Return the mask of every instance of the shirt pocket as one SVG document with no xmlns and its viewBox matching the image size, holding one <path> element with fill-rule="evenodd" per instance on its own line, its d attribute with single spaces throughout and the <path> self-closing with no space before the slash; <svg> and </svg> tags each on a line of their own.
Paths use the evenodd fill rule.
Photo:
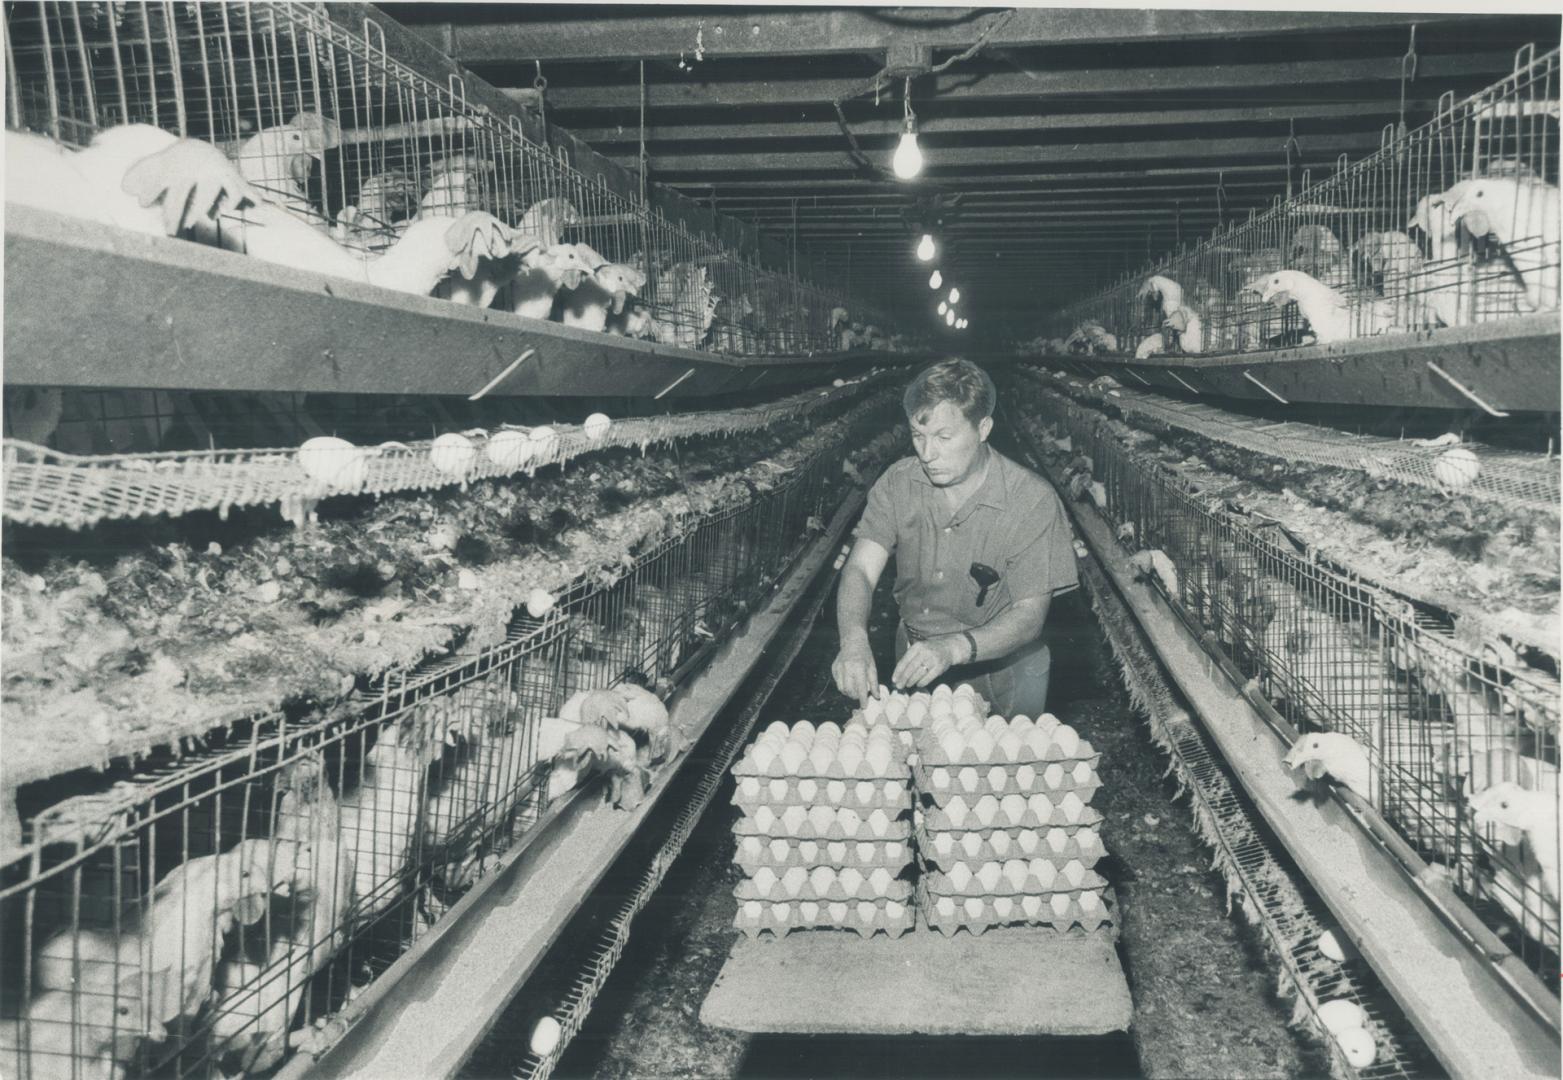
<svg viewBox="0 0 1563 1080">
<path fill-rule="evenodd" d="M 968 625 L 975 626 L 983 625 L 1008 606 L 1012 598 L 1009 577 L 1002 564 L 997 565 L 989 563 L 999 574 L 999 580 L 988 587 L 980 607 L 977 602 L 982 590 L 969 572 L 970 563 L 963 571 L 960 594 L 961 600 L 960 616 Z"/>
</svg>

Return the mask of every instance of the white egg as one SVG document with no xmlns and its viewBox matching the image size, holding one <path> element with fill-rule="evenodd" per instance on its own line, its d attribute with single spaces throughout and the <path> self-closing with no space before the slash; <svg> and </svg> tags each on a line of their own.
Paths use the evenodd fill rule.
<svg viewBox="0 0 1563 1080">
<path fill-rule="evenodd" d="M 892 804 L 899 804 L 905 801 L 907 794 L 905 781 L 891 779 L 885 782 L 883 790 L 885 801 Z"/>
<path fill-rule="evenodd" d="M 782 721 L 778 720 L 768 725 L 765 730 L 764 735 L 776 738 L 785 741 L 790 735 L 790 729 Z"/>
<path fill-rule="evenodd" d="M 747 836 L 742 838 L 739 844 L 740 853 L 748 859 L 759 858 L 763 851 L 763 846 L 759 838 L 755 836 Z"/>
<path fill-rule="evenodd" d="M 505 470 L 514 471 L 524 466 L 530 458 L 532 451 L 530 439 L 524 432 L 506 429 L 497 432 L 488 438 L 484 446 L 484 454 L 494 464 Z"/>
<path fill-rule="evenodd" d="M 1064 814 L 1066 821 L 1070 823 L 1078 822 L 1085 811 L 1085 805 L 1078 795 L 1071 791 L 1065 794 L 1059 805 Z"/>
<path fill-rule="evenodd" d="M 459 477 L 466 475 L 470 470 L 476 459 L 477 451 L 473 443 L 465 436 L 458 433 L 447 433 L 439 436 L 434 440 L 430 448 L 430 459 L 436 470 L 448 476 Z"/>
<path fill-rule="evenodd" d="M 1054 789 L 1060 787 L 1064 779 L 1064 768 L 1056 762 L 1047 766 L 1043 773 L 1043 781 L 1045 788 Z"/>
<path fill-rule="evenodd" d="M 784 779 L 774 778 L 768 781 L 767 788 L 770 799 L 774 802 L 781 802 L 785 801 L 789 788 L 789 783 Z"/>
<path fill-rule="evenodd" d="M 1361 1027 L 1336 1034 L 1335 1038 L 1349 1064 L 1354 1068 L 1360 1070 L 1370 1066 L 1376 1058 L 1377 1050 L 1375 1040 L 1370 1032 Z"/>
<path fill-rule="evenodd" d="M 870 874 L 868 878 L 868 885 L 873 894 L 877 896 L 883 896 L 889 889 L 894 879 L 889 869 L 882 867 L 877 867 Z"/>
<path fill-rule="evenodd" d="M 935 686 L 931 692 L 932 699 L 949 699 L 953 697 L 953 691 L 949 685 L 941 683 Z"/>
<path fill-rule="evenodd" d="M 1039 822 L 1046 823 L 1051 819 L 1053 812 L 1053 806 L 1051 801 L 1045 793 L 1037 792 L 1027 798 L 1028 809 L 1035 815 Z"/>
<path fill-rule="evenodd" d="M 791 728 L 791 738 L 811 746 L 815 735 L 815 726 L 809 720 L 800 720 Z"/>
<path fill-rule="evenodd" d="M 829 866 L 817 866 L 809 873 L 809 883 L 816 896 L 824 897 L 836 880 L 836 871 Z"/>
<path fill-rule="evenodd" d="M 795 836 L 800 833 L 804 825 L 809 819 L 809 810 L 801 805 L 793 805 L 785 808 L 781 816 L 782 824 L 786 833 Z"/>
<path fill-rule="evenodd" d="M 838 751 L 837 759 L 845 775 L 850 777 L 856 775 L 864 759 L 864 751 L 861 745 L 853 741 L 845 740 Z M 843 786 L 842 797 L 845 794 Z M 839 796 L 835 801 L 840 801 Z"/>
<path fill-rule="evenodd" d="M 829 806 L 817 805 L 808 809 L 806 818 L 816 834 L 822 836 L 826 834 L 835 820 L 835 812 Z"/>
<path fill-rule="evenodd" d="M 1089 912 L 1095 912 L 1101 905 L 1100 895 L 1095 890 L 1086 890 L 1079 895 L 1078 900 L 1079 905 L 1082 911 Z"/>
<path fill-rule="evenodd" d="M 526 601 L 526 607 L 529 615 L 535 618 L 541 618 L 551 610 L 556 602 L 554 596 L 546 590 L 539 588 L 535 588 L 529 592 Z"/>
<path fill-rule="evenodd" d="M 1049 905 L 1054 916 L 1059 919 L 1065 918 L 1069 912 L 1070 904 L 1070 899 L 1067 893 L 1054 893 L 1049 900 Z"/>
<path fill-rule="evenodd" d="M 963 797 L 955 796 L 947 805 L 945 809 L 946 814 L 952 824 L 958 828 L 963 824 L 968 813 L 968 807 Z"/>
<path fill-rule="evenodd" d="M 952 719 L 954 714 L 949 699 L 936 697 L 931 702 L 929 708 L 929 719 Z"/>
<path fill-rule="evenodd" d="M 838 901 L 829 904 L 827 910 L 830 918 L 833 923 L 839 925 L 845 923 L 850 913 L 850 907 L 847 903 Z"/>
<path fill-rule="evenodd" d="M 1017 825 L 1021 823 L 1027 809 L 1026 798 L 1017 793 L 1011 793 L 1000 799 L 1000 807 L 1007 822 L 1011 825 Z"/>
<path fill-rule="evenodd" d="M 960 769 L 957 775 L 959 785 L 961 789 L 969 793 L 977 791 L 980 779 L 977 769 L 969 765 Z"/>
<path fill-rule="evenodd" d="M 894 724 L 904 716 L 907 705 L 906 699 L 900 695 L 896 695 L 889 698 L 884 705 L 884 713 L 885 719 Z"/>
<path fill-rule="evenodd" d="M 1060 724 L 1052 733 L 1053 741 L 1066 758 L 1075 756 L 1080 747 L 1080 739 L 1077 732 L 1070 725 Z"/>
<path fill-rule="evenodd" d="M 530 1037 L 529 1048 L 534 1055 L 541 1058 L 548 1057 L 556 1050 L 562 1037 L 562 1029 L 557 1020 L 550 1016 L 545 1016 L 538 1020 Z"/>
<path fill-rule="evenodd" d="M 998 896 L 992 900 L 995 915 L 1000 919 L 1008 919 L 1011 915 L 1015 906 L 1013 898 L 1008 896 Z"/>
<path fill-rule="evenodd" d="M 1034 919 L 1038 917 L 1042 909 L 1042 897 L 1035 894 L 1027 894 L 1021 898 L 1020 903 L 1026 918 Z"/>
<path fill-rule="evenodd" d="M 756 828 L 762 832 L 768 832 L 772 824 L 776 819 L 775 813 L 770 806 L 762 805 L 755 810 L 753 820 Z"/>
<path fill-rule="evenodd" d="M 833 721 L 827 721 L 817 726 L 815 738 L 823 738 L 838 742 L 844 735 L 843 728 Z"/>
<path fill-rule="evenodd" d="M 949 832 L 941 832 L 934 834 L 934 846 L 937 853 L 943 856 L 947 856 L 952 852 L 955 843 L 954 834 Z"/>
<path fill-rule="evenodd" d="M 875 859 L 875 847 L 873 843 L 865 841 L 857 844 L 855 850 L 857 860 L 862 863 L 867 863 Z M 845 850 L 839 859 L 833 853 L 832 858 L 838 863 L 844 861 Z"/>
<path fill-rule="evenodd" d="M 884 715 L 884 705 L 880 700 L 871 698 L 862 711 L 863 719 L 866 724 L 876 724 Z"/>
<path fill-rule="evenodd" d="M 762 897 L 769 897 L 772 890 L 777 883 L 777 877 L 773 869 L 765 865 L 757 869 L 752 879 L 752 883 L 757 893 Z"/>
<path fill-rule="evenodd" d="M 847 789 L 845 781 L 832 779 L 825 783 L 825 800 L 834 805 L 840 805 L 845 798 Z"/>
<path fill-rule="evenodd" d="M 831 747 L 822 740 L 816 739 L 809 757 L 809 763 L 815 773 L 822 775 L 826 774 L 836 759 Z"/>
<path fill-rule="evenodd" d="M 743 906 L 743 913 L 745 917 L 750 920 L 758 920 L 763 915 L 764 907 L 759 901 L 751 900 L 745 902 Z"/>
<path fill-rule="evenodd" d="M 1049 860 L 1041 858 L 1032 858 L 1028 864 L 1028 870 L 1031 875 L 1039 884 L 1043 891 L 1053 888 L 1056 882 L 1057 874 L 1053 863 Z"/>
<path fill-rule="evenodd" d="M 794 740 L 790 740 L 783 746 L 780 756 L 784 772 L 789 775 L 796 775 L 808 757 L 807 751 L 801 742 Z"/>
<path fill-rule="evenodd" d="M 757 744 L 752 753 L 752 760 L 755 771 L 762 773 L 768 771 L 772 762 L 775 758 L 775 751 L 765 744 Z"/>
<path fill-rule="evenodd" d="M 1032 728 L 1033 723 L 1029 718 L 1022 714 L 1014 717 L 1010 720 L 1009 728 L 1013 733 L 1023 737 L 1026 732 Z"/>
<path fill-rule="evenodd" d="M 871 924 L 875 921 L 879 911 L 871 901 L 862 900 L 857 903 L 857 915 L 859 920 L 865 924 Z"/>
<path fill-rule="evenodd" d="M 978 761 L 987 761 L 991 759 L 994 751 L 994 739 L 985 731 L 979 730 L 969 739 L 969 744 Z"/>
<path fill-rule="evenodd" d="M 995 715 L 987 718 L 983 723 L 983 728 L 997 744 L 998 740 L 1009 730 L 1004 718 Z"/>
<path fill-rule="evenodd" d="M 1327 1030 L 1338 1037 L 1342 1033 L 1351 1029 L 1364 1027 L 1367 1021 L 1367 1013 L 1355 1002 L 1345 997 L 1322 1003 L 1317 1010 L 1320 1021 Z"/>
<path fill-rule="evenodd" d="M 986 780 L 989 788 L 996 791 L 1002 790 L 1007 786 L 1008 774 L 1005 768 L 999 765 L 994 765 L 987 771 Z"/>
<path fill-rule="evenodd" d="M 1064 865 L 1062 874 L 1071 887 L 1078 888 L 1084 879 L 1085 873 L 1085 868 L 1079 861 L 1072 859 Z"/>
<path fill-rule="evenodd" d="M 1333 931 L 1326 930 L 1317 938 L 1317 946 L 1321 954 L 1336 962 L 1343 962 L 1345 958 L 1345 953 Z"/>
<path fill-rule="evenodd" d="M 1030 730 L 1027 734 L 1026 742 L 1034 758 L 1039 759 L 1045 758 L 1051 745 L 1051 739 L 1046 731 L 1040 726 Z"/>
<path fill-rule="evenodd" d="M 988 842 L 995 854 L 1001 857 L 1007 853 L 1012 843 L 1011 834 L 1004 830 L 995 830 L 988 838 Z M 1022 799 L 1022 807 L 1025 804 Z"/>
<path fill-rule="evenodd" d="M 531 447 L 530 462 L 545 463 L 554 455 L 558 445 L 558 437 L 554 429 L 545 425 L 534 428 L 529 433 Z"/>
<path fill-rule="evenodd" d="M 1013 762 L 1019 759 L 1023 752 L 1022 739 L 1015 731 L 1007 731 L 998 739 L 997 746 L 1005 761 Z"/>
<path fill-rule="evenodd" d="M 875 810 L 868 818 L 868 826 L 875 837 L 884 837 L 890 828 L 891 818 L 882 810 Z"/>
<path fill-rule="evenodd" d="M 894 900 L 885 902 L 885 913 L 888 918 L 893 921 L 899 921 L 904 917 L 906 910 L 906 906 Z"/>
<path fill-rule="evenodd" d="M 751 800 L 758 796 L 760 788 L 760 782 L 758 777 L 744 777 L 739 783 L 739 789 L 744 798 Z"/>
<path fill-rule="evenodd" d="M 926 700 L 915 699 L 908 704 L 905 715 L 906 722 L 913 727 L 922 727 L 929 718 L 929 705 Z"/>
<path fill-rule="evenodd" d="M 340 489 L 353 489 L 362 486 L 368 477 L 367 461 L 363 450 L 346 440 L 330 436 L 318 436 L 305 441 L 299 448 L 298 461 L 303 470 L 311 479 L 328 486 Z"/>
<path fill-rule="evenodd" d="M 956 732 L 950 731 L 940 738 L 940 747 L 946 760 L 953 762 L 958 761 L 964 749 L 964 739 Z"/>
<path fill-rule="evenodd" d="M 1044 730 L 1050 734 L 1060 726 L 1060 722 L 1057 717 L 1050 713 L 1045 713 L 1035 721 L 1038 728 Z"/>
<path fill-rule="evenodd" d="M 1068 845 L 1069 835 L 1064 828 L 1052 828 L 1047 831 L 1046 842 L 1049 848 L 1056 854 L 1062 853 Z"/>
<path fill-rule="evenodd" d="M 1022 764 L 1016 768 L 1015 777 L 1017 786 L 1028 793 L 1035 784 L 1037 777 L 1036 771 L 1030 764 Z"/>
<path fill-rule="evenodd" d="M 806 863 L 813 863 L 817 861 L 819 852 L 818 841 L 811 839 L 804 839 L 799 841 L 797 846 L 799 858 Z"/>
<path fill-rule="evenodd" d="M 1038 831 L 1031 829 L 1020 830 L 1016 835 L 1016 841 L 1022 852 L 1028 854 L 1036 851 L 1040 843 Z"/>
<path fill-rule="evenodd" d="M 855 785 L 853 793 L 858 803 L 864 805 L 870 804 L 873 800 L 876 793 L 876 785 L 873 781 L 865 780 L 860 780 Z"/>
<path fill-rule="evenodd" d="M 999 813 L 1000 805 L 998 798 L 991 795 L 986 795 L 978 800 L 974 809 L 979 822 L 985 827 L 991 824 Z"/>
<path fill-rule="evenodd" d="M 802 890 L 808 881 L 808 870 L 800 866 L 786 868 L 780 879 L 783 895 L 789 898 L 797 896 Z"/>
<path fill-rule="evenodd" d="M 583 431 L 586 436 L 593 441 L 597 441 L 603 438 L 611 428 L 612 420 L 603 413 L 598 412 L 590 415 L 583 423 Z"/>
<path fill-rule="evenodd" d="M 1086 786 L 1094 779 L 1094 772 L 1088 762 L 1080 761 L 1075 766 L 1071 775 L 1077 786 Z"/>
<path fill-rule="evenodd" d="M 975 832 L 960 833 L 960 846 L 968 858 L 975 858 L 982 848 L 983 844 L 982 834 Z"/>
<path fill-rule="evenodd" d="M 849 807 L 839 809 L 835 812 L 837 821 L 844 832 L 849 837 L 856 837 L 861 830 L 864 823 L 862 817 L 858 811 Z"/>
<path fill-rule="evenodd" d="M 812 803 L 816 798 L 818 791 L 818 781 L 806 778 L 797 781 L 797 789 L 799 800 Z"/>
<path fill-rule="evenodd" d="M 818 922 L 820 911 L 820 907 L 817 901 L 804 901 L 799 904 L 800 915 L 806 924 L 812 924 Z"/>
<path fill-rule="evenodd" d="M 889 773 L 893 758 L 890 746 L 883 744 L 871 744 L 866 751 L 864 759 L 869 766 L 871 775 L 882 777 Z"/>
<path fill-rule="evenodd" d="M 953 715 L 959 719 L 975 718 L 976 712 L 973 702 L 967 697 L 955 697 L 952 702 Z"/>
<path fill-rule="evenodd" d="M 963 906 L 964 911 L 968 919 L 973 920 L 977 920 L 981 919 L 984 913 L 984 904 L 982 898 L 970 897 L 964 901 Z"/>
<path fill-rule="evenodd" d="M 785 922 L 790 918 L 792 909 L 790 903 L 784 902 L 772 903 L 771 909 L 771 913 L 775 921 L 780 924 Z"/>
<path fill-rule="evenodd" d="M 789 842 L 782 838 L 774 838 L 769 843 L 769 851 L 773 861 L 780 863 L 785 862 L 789 855 L 791 850 Z"/>
<path fill-rule="evenodd" d="M 977 880 L 986 891 L 991 892 L 997 887 L 1002 876 L 1003 871 L 1000 863 L 993 861 L 982 863 L 976 874 Z"/>
<path fill-rule="evenodd" d="M 956 904 L 953 898 L 946 896 L 942 896 L 937 899 L 935 907 L 939 915 L 947 919 L 954 916 L 956 909 Z"/>
<path fill-rule="evenodd" d="M 1023 891 L 1029 875 L 1026 863 L 1018 859 L 1009 859 L 1002 864 L 1002 872 L 1004 878 L 1015 892 Z"/>
<path fill-rule="evenodd" d="M 956 890 L 965 891 L 972 878 L 971 872 L 967 863 L 961 862 L 955 864 L 951 869 L 948 875 L 950 881 Z"/>
<path fill-rule="evenodd" d="M 1447 488 L 1459 488 L 1470 485 L 1480 473 L 1480 464 L 1476 455 L 1469 449 L 1457 446 L 1446 450 L 1435 459 L 1433 467 L 1434 477 Z"/>
</svg>

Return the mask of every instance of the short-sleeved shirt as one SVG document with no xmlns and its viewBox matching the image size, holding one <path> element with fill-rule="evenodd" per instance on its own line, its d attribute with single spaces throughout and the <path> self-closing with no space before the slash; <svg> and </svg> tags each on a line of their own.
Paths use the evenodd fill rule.
<svg viewBox="0 0 1563 1080">
<path fill-rule="evenodd" d="M 981 486 L 952 515 L 943 491 L 931 483 L 916 456 L 904 458 L 889 467 L 872 487 L 856 534 L 895 554 L 897 575 L 894 592 L 902 620 L 918 635 L 946 634 L 982 626 L 1020 600 L 1055 596 L 1079 585 L 1071 529 L 1056 491 L 1042 478 L 990 448 L 988 472 Z M 979 606 L 980 585 L 970 572 L 974 563 L 986 564 L 1000 575 Z"/>
</svg>

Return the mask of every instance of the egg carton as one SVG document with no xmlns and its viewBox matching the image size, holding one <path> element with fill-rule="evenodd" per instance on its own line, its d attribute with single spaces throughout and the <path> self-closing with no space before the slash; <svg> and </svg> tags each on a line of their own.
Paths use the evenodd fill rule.
<svg viewBox="0 0 1563 1080">
<path fill-rule="evenodd" d="M 1044 763 L 963 765 L 929 765 L 919 761 L 912 770 L 914 785 L 941 806 L 957 795 L 1029 795 L 1036 792 L 1052 793 L 1073 790 L 1088 804 L 1102 784 L 1095 767 L 1099 755 L 1070 762 L 1057 761 Z"/>
<path fill-rule="evenodd" d="M 1044 793 L 1037 793 L 1024 800 L 1017 812 L 1018 795 L 1000 797 L 984 795 L 969 807 L 963 796 L 956 796 L 945 806 L 925 806 L 914 809 L 913 822 L 919 830 L 927 833 L 1001 829 L 1044 829 L 1056 826 L 1099 826 L 1102 815 L 1070 791 L 1056 800 Z"/>
<path fill-rule="evenodd" d="M 767 806 L 758 807 L 753 815 L 745 814 L 733 825 L 733 832 L 739 836 L 791 837 L 796 839 L 831 840 L 909 840 L 913 824 L 908 817 L 895 815 L 881 809 L 862 814 L 850 808 L 835 808 L 819 806 L 806 809 L 795 805 L 778 812 Z M 800 818 L 793 811 L 805 811 Z"/>
<path fill-rule="evenodd" d="M 742 837 L 737 844 L 733 861 L 749 874 L 762 865 L 781 870 L 797 866 L 831 865 L 839 868 L 854 867 L 867 870 L 882 867 L 899 869 L 911 863 L 915 849 L 910 842 L 901 840 L 880 841 L 876 840 L 837 841 L 798 840 L 751 835 Z"/>
<path fill-rule="evenodd" d="M 1081 739 L 1071 726 L 1060 723 L 1048 714 L 1036 722 L 1022 716 L 1010 721 L 994 716 L 981 723 L 967 722 L 957 726 L 929 725 L 918 736 L 917 752 L 922 766 L 958 765 L 1029 764 L 1086 760 L 1095 764 L 1100 755 L 1087 740 Z"/>
<path fill-rule="evenodd" d="M 847 780 L 843 779 L 818 780 L 811 778 L 766 778 L 747 776 L 736 781 L 732 804 L 749 811 L 765 804 L 777 808 L 800 804 L 806 808 L 817 805 L 853 808 L 863 812 L 879 809 L 903 811 L 911 808 L 913 795 L 909 778 Z"/>
<path fill-rule="evenodd" d="M 756 937 L 767 933 L 779 937 L 798 930 L 831 929 L 856 932 L 865 938 L 882 931 L 896 939 L 915 927 L 916 910 L 913 904 L 894 900 L 874 901 L 770 901 L 748 900 L 739 903 L 734 926 L 748 936 Z"/>
<path fill-rule="evenodd" d="M 1015 859 L 977 864 L 957 863 L 948 872 L 924 867 L 919 879 L 928 895 L 960 898 L 1037 895 L 1050 896 L 1100 889 L 1107 885 L 1106 879 L 1076 860 L 1067 860 L 1061 865 L 1053 860 L 1036 857 L 1028 860 Z"/>
<path fill-rule="evenodd" d="M 948 937 L 963 929 L 978 935 L 998 926 L 1022 925 L 1051 928 L 1057 932 L 1080 936 L 1116 930 L 1115 900 L 1110 889 L 1055 894 L 1045 898 L 1041 896 L 966 898 L 933 896 L 920 887 L 916 895 L 916 903 L 929 927 Z"/>
<path fill-rule="evenodd" d="M 925 862 L 945 870 L 957 862 L 978 863 L 1039 856 L 1057 861 L 1077 859 L 1089 868 L 1106 853 L 1098 831 L 1093 827 L 1073 826 L 1054 826 L 1041 829 L 996 829 L 936 832 L 919 830 L 914 837 L 920 858 Z"/>
<path fill-rule="evenodd" d="M 779 872 L 762 866 L 752 875 L 740 881 L 734 889 L 734 895 L 740 900 L 810 900 L 814 901 L 893 900 L 908 904 L 913 891 L 912 881 L 897 877 L 898 872 L 884 867 L 867 872 L 854 868 L 836 868 L 822 865 L 807 869 L 798 865 Z"/>
<path fill-rule="evenodd" d="M 958 719 L 968 717 L 984 721 L 992 712 L 989 703 L 968 684 L 961 684 L 953 689 L 942 684 L 930 692 L 921 691 L 914 693 L 890 692 L 883 685 L 867 705 L 854 711 L 851 717 L 867 724 L 887 721 L 897 732 L 914 733 L 927 726 L 929 721 L 944 716 Z M 970 704 L 957 705 L 961 698 Z"/>
</svg>

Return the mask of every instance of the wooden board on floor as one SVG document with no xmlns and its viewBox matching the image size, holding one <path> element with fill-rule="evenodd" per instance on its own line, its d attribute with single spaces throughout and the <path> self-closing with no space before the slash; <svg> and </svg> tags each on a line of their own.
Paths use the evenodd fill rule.
<svg viewBox="0 0 1563 1080">
<path fill-rule="evenodd" d="M 1127 1030 L 1133 1013 L 1129 989 L 1110 934 L 1067 936 L 1046 929 L 998 928 L 976 937 L 964 932 L 948 938 L 921 927 L 895 940 L 830 931 L 799 931 L 782 939 L 740 938 L 702 1006 L 701 1021 L 710 1026 L 749 1032 L 828 1035 L 903 1034 L 1006 1036 L 1087 1036 Z"/>
</svg>

